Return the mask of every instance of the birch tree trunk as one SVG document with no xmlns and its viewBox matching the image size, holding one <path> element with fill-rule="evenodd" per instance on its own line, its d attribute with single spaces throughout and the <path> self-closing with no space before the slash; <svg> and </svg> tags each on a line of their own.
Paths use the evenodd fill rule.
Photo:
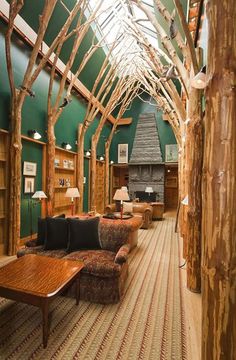
<svg viewBox="0 0 236 360">
<path fill-rule="evenodd" d="M 206 95 L 205 131 L 206 135 L 204 157 L 203 206 L 203 250 L 202 273 L 203 307 L 202 334 L 202 360 L 214 359 L 235 359 L 236 349 L 236 223 L 236 96 L 236 74 L 235 70 L 236 58 L 236 28 L 234 22 L 236 18 L 236 11 L 235 0 L 212 0 L 207 2 L 207 14 L 209 27 L 208 50 L 208 61 L 207 76 L 209 80 Z"/>
<path fill-rule="evenodd" d="M 22 119 L 21 114 L 23 102 L 16 98 L 18 97 L 13 97 L 12 100 L 11 124 L 10 143 L 10 187 L 9 194 L 10 198 L 9 207 L 9 234 L 8 255 L 15 255 L 17 251 L 20 239 L 20 215 L 21 193 L 21 153 L 22 149 L 21 136 L 21 121 Z"/>
<path fill-rule="evenodd" d="M 54 163 L 55 155 L 55 143 L 54 124 L 53 119 L 51 115 L 49 115 L 48 118 L 48 127 L 47 132 L 48 136 L 47 153 L 47 194 L 48 198 L 47 205 L 47 215 L 51 216 L 53 215 L 54 207 L 54 197 L 55 175 L 55 167 Z"/>
<path fill-rule="evenodd" d="M 203 131 L 201 109 L 201 93 L 199 90 L 192 88 L 190 92 L 188 111 L 188 117 L 190 120 L 187 126 L 187 140 L 190 146 L 188 148 L 188 171 L 187 175 L 188 187 L 188 199 L 189 201 L 187 213 L 187 287 L 192 291 L 197 292 L 201 292 L 201 233 L 202 211 L 202 194 L 201 190 L 202 178 L 202 168 L 203 146 Z"/>
<path fill-rule="evenodd" d="M 81 213 L 83 210 L 84 189 L 84 182 L 83 184 L 84 176 L 84 136 L 85 134 L 84 129 L 82 124 L 79 124 L 78 129 L 78 143 L 77 162 L 77 179 L 78 183 L 77 184 L 79 191 L 80 195 L 78 208 L 78 212 Z"/>
</svg>

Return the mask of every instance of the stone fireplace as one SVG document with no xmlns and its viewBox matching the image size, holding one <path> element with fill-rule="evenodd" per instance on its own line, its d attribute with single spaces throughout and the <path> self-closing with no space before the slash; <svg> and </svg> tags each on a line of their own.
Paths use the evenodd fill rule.
<svg viewBox="0 0 236 360">
<path fill-rule="evenodd" d="M 140 116 L 138 122 L 135 135 L 134 142 L 129 164 L 129 194 L 132 199 L 137 198 L 141 201 L 164 202 L 164 186 L 165 166 L 162 159 L 158 132 L 156 118 L 154 113 L 145 113 Z M 149 194 L 145 192 L 146 186 L 151 186 L 154 192 Z"/>
</svg>

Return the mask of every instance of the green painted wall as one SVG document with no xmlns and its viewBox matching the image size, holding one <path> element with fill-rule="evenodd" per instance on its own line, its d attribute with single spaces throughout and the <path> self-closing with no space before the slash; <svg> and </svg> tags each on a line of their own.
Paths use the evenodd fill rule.
<svg viewBox="0 0 236 360">
<path fill-rule="evenodd" d="M 32 87 L 36 94 L 35 98 L 27 97 L 22 110 L 22 134 L 27 135 L 28 130 L 35 129 L 42 135 L 42 142 L 47 142 L 47 94 L 49 79 L 49 73 L 45 70 L 43 70 Z M 76 145 L 78 124 L 83 122 L 86 111 L 86 105 L 79 100 L 75 93 L 72 97 L 72 101 L 64 110 L 55 127 L 56 143 L 59 147 L 64 142 L 69 142 L 72 146 L 72 150 L 76 151 L 77 147 Z M 4 31 L 7 29 L 5 23 L 0 20 L 0 61 L 1 65 L 0 78 L 0 127 L 9 131 L 10 97 L 10 93 L 6 68 L 4 38 Z M 17 38 L 13 37 L 14 41 L 12 47 L 14 73 L 16 86 L 21 84 L 27 64 L 30 48 L 21 42 L 18 42 Z M 41 146 L 24 141 L 22 157 L 22 161 L 33 161 L 38 163 L 38 169 L 41 169 L 42 155 Z M 22 181 L 22 195 L 21 214 L 22 220 L 21 237 L 30 235 L 29 205 L 31 196 L 24 193 L 23 189 L 24 181 Z M 85 150 L 91 149 L 91 137 L 96 130 L 99 121 L 99 117 L 97 117 L 86 133 L 85 140 Z M 97 151 L 98 155 L 104 154 L 104 141 L 108 136 L 111 128 L 110 124 L 106 124 L 102 132 L 102 137 L 98 144 Z M 85 186 L 84 211 L 88 211 L 88 185 L 89 181 L 88 162 L 89 161 L 85 160 L 85 175 L 87 179 Z M 37 219 L 40 214 L 40 208 L 38 204 L 33 209 L 33 232 L 36 232 Z M 41 170 L 39 170 L 37 176 L 36 185 L 35 189 L 40 191 L 41 185 L 39 178 L 41 179 Z M 58 83 L 54 83 L 54 96 L 58 87 Z M 95 67 L 94 63 L 91 72 Z M 94 81 L 89 77 L 90 81 Z"/>
<path fill-rule="evenodd" d="M 42 190 L 42 145 L 33 143 L 24 139 L 22 142 L 23 147 L 22 150 L 22 177 L 21 208 L 21 238 L 30 235 L 31 231 L 32 226 L 32 234 L 37 232 L 37 220 L 41 215 L 41 204 L 35 200 L 32 199 L 32 194 L 24 193 L 25 179 L 30 176 L 23 176 L 23 165 L 24 161 L 37 163 L 37 172 L 35 178 L 34 176 L 35 182 L 35 186 L 34 191 Z M 32 213 L 32 219 L 30 218 Z"/>
</svg>

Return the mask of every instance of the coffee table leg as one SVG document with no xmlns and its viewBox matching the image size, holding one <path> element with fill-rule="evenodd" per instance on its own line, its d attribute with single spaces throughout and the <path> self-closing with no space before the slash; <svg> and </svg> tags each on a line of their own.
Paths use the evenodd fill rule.
<svg viewBox="0 0 236 360">
<path fill-rule="evenodd" d="M 49 327 L 48 312 L 49 314 L 49 303 L 48 299 L 44 299 L 42 304 L 42 308 L 43 326 L 43 347 L 46 348 L 47 346 L 48 339 Z"/>
<path fill-rule="evenodd" d="M 80 304 L 79 303 L 80 293 L 80 275 L 78 275 L 76 279 L 76 305 Z"/>
</svg>

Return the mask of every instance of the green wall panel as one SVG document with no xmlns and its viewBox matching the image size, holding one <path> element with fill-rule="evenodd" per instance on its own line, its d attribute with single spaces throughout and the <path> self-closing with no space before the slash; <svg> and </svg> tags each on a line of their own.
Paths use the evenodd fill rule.
<svg viewBox="0 0 236 360">
<path fill-rule="evenodd" d="M 35 187 L 34 192 L 42 189 L 42 145 L 38 144 L 28 141 L 23 140 L 22 143 L 23 146 L 22 151 L 22 183 L 21 188 L 22 186 L 21 199 L 21 232 L 20 236 L 23 237 L 31 235 L 31 226 L 32 228 L 32 233 L 37 232 L 37 220 L 41 215 L 41 204 L 35 200 L 31 198 L 33 194 L 25 194 L 24 191 L 25 180 L 28 176 L 23 176 L 23 165 L 24 161 L 37 163 L 37 172 L 35 177 Z M 32 215 L 32 220 L 30 219 Z"/>
</svg>

